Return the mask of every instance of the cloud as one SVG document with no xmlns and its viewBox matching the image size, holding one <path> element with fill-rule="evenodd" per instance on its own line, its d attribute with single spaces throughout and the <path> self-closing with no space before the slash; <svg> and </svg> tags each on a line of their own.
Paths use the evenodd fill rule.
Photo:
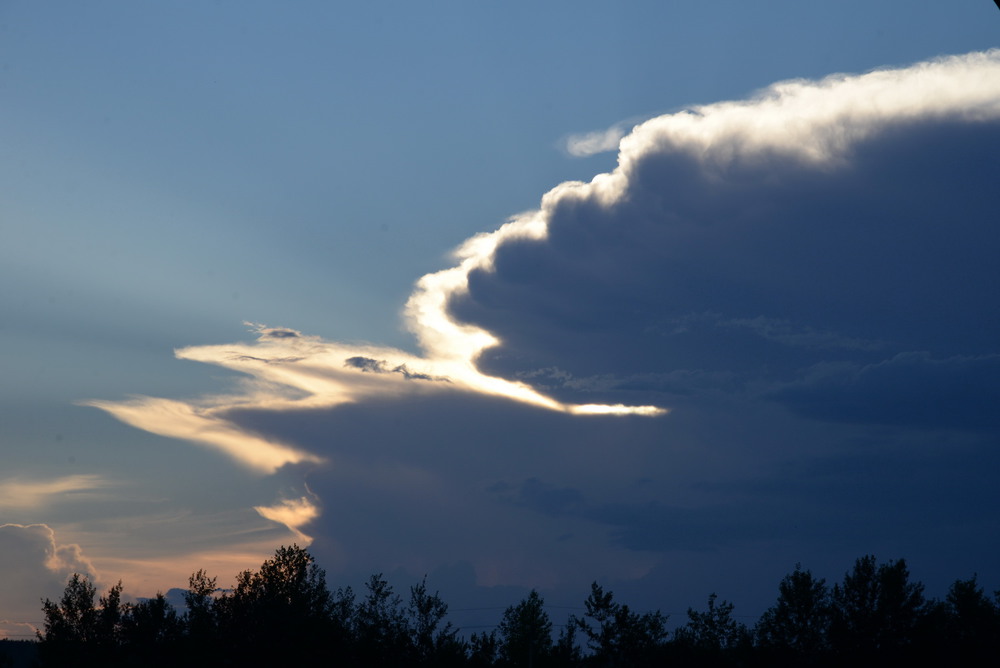
<svg viewBox="0 0 1000 668">
<path fill-rule="evenodd" d="M 375 396 L 436 392 L 451 388 L 521 401 L 553 410 L 579 414 L 662 415 L 667 410 L 654 406 L 564 404 L 537 392 L 527 384 L 482 374 L 474 362 L 482 348 L 497 342 L 487 331 L 454 322 L 446 313 L 447 293 L 457 287 L 462 272 L 452 269 L 423 277 L 407 305 L 407 314 L 427 354 L 423 358 L 392 348 L 339 344 L 289 330 L 255 325 L 258 335 L 257 343 L 190 347 L 177 351 L 177 357 L 220 365 L 252 376 L 246 395 L 216 396 L 189 402 L 147 397 L 122 402 L 93 400 L 81 403 L 105 410 L 128 424 L 157 434 L 207 445 L 223 452 L 240 463 L 268 474 L 288 464 L 321 463 L 322 458 L 275 439 L 263 439 L 228 420 L 227 413 L 235 409 L 288 410 L 326 408 Z M 525 226 L 513 225 L 467 242 L 459 252 L 463 268 L 486 266 L 499 240 L 524 234 Z"/>
<path fill-rule="evenodd" d="M 103 409 L 127 424 L 168 437 L 186 440 L 215 448 L 242 464 L 267 473 L 272 473 L 284 465 L 310 461 L 317 462 L 319 458 L 284 444 L 254 437 L 227 421 L 223 413 L 232 406 L 199 405 L 178 401 L 147 397 L 139 397 L 130 401 L 122 402 L 101 401 L 95 400 L 80 403 L 90 406 Z"/>
<path fill-rule="evenodd" d="M 25 625 L 40 629 L 42 619 L 40 598 L 59 599 L 69 576 L 75 572 L 96 579 L 96 571 L 77 544 L 62 544 L 57 542 L 55 533 L 52 528 L 44 524 L 21 525 L 17 524 L 1 524 L 0 529 L 0 588 L 3 592 L 3 614 L 7 616 L 6 628 L 14 627 L 14 632 L 21 633 Z"/>
<path fill-rule="evenodd" d="M 796 347 L 828 349 L 874 350 L 883 347 L 882 343 L 841 336 L 833 331 L 819 331 L 807 326 L 798 326 L 785 319 L 764 317 L 724 319 L 719 313 L 706 312 L 687 314 L 662 322 L 661 326 L 669 328 L 664 334 L 683 334 L 693 330 L 710 331 L 714 328 L 743 328 L 766 340 Z"/>
<path fill-rule="evenodd" d="M 596 154 L 618 150 L 621 139 L 628 134 L 622 125 L 617 124 L 605 130 L 573 135 L 569 136 L 565 141 L 566 152 L 575 157 L 587 157 Z"/>
<path fill-rule="evenodd" d="M 247 505 L 307 541 L 338 568 L 430 570 L 457 561 L 472 563 L 479 584 L 548 584 L 665 572 L 679 553 L 761 543 L 801 547 L 835 535 L 838 548 L 870 553 L 871 535 L 938 554 L 913 531 L 927 504 L 897 508 L 883 489 L 906 490 L 893 471 L 931 482 L 944 461 L 955 465 L 947 490 L 989 458 L 998 433 L 995 412 L 1000 330 L 995 293 L 1000 281 L 996 156 L 1000 154 L 1000 50 L 939 59 L 899 69 L 776 84 L 747 100 L 706 105 L 645 121 L 621 139 L 618 167 L 587 182 L 564 182 L 542 197 L 540 206 L 460 245 L 452 267 L 419 278 L 402 313 L 421 353 L 374 345 L 340 343 L 290 329 L 255 326 L 255 342 L 182 348 L 176 357 L 237 370 L 245 378 L 232 394 L 183 401 L 151 398 L 88 402 L 141 429 L 210 446 L 260 473 L 308 476 L 310 495 L 284 494 L 277 503 Z M 993 521 L 957 494 L 940 493 L 936 517 L 969 519 L 955 531 L 981 531 Z M 868 502 L 847 524 L 829 499 L 856 493 Z M 989 543 L 968 533 L 963 540 L 987 559 Z M 865 477 L 872 461 L 880 461 L 881 480 Z M 605 147 L 613 133 L 584 146 Z M 796 475 L 816 485 L 788 483 Z"/>
<path fill-rule="evenodd" d="M 271 506 L 255 506 L 254 509 L 264 518 L 286 526 L 295 536 L 298 544 L 302 547 L 307 547 L 312 542 L 312 538 L 301 531 L 301 528 L 313 521 L 319 516 L 320 510 L 314 502 L 306 496 L 298 499 L 285 499 Z"/>
<path fill-rule="evenodd" d="M 71 501 L 80 502 L 99 496 L 99 491 L 114 485 L 102 476 L 91 474 L 81 474 L 46 480 L 27 480 L 19 478 L 11 478 L 0 480 L 0 508 L 20 510 L 42 506 L 50 503 Z"/>
<path fill-rule="evenodd" d="M 491 264 L 469 270 L 465 288 L 450 293 L 450 312 L 462 323 L 483 328 L 502 342 L 483 351 L 478 361 L 485 372 L 511 378 L 554 366 L 578 377 L 676 372 L 732 373 L 747 380 L 793 379 L 799 370 L 838 354 L 867 365 L 902 352 L 925 349 L 942 355 L 991 353 L 1000 331 L 991 307 L 999 273 L 993 259 L 1000 250 L 992 215 L 998 201 L 991 166 L 1000 144 L 1000 51 L 937 60 L 902 69 L 777 84 L 748 101 L 719 103 L 649 120 L 622 140 L 618 169 L 586 183 L 564 183 L 544 196 L 541 210 L 527 215 L 546 229 L 544 235 L 506 240 L 493 252 Z M 657 396 L 633 397 L 629 401 L 664 401 Z"/>
<path fill-rule="evenodd" d="M 880 424 L 890 424 L 937 429 L 996 430 L 1000 425 L 997 408 L 1000 404 L 1000 354 L 969 357 L 957 356 L 937 360 L 925 352 L 899 354 L 888 360 L 864 366 L 848 362 L 820 364 L 807 371 L 804 378 L 775 390 L 772 396 L 799 414 L 818 419 Z"/>
</svg>

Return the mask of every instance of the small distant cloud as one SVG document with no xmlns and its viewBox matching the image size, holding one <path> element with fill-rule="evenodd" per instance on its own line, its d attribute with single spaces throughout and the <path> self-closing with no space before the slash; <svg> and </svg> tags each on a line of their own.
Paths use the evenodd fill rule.
<svg viewBox="0 0 1000 668">
<path fill-rule="evenodd" d="M 408 380 L 434 380 L 450 382 L 447 378 L 437 378 L 425 373 L 410 371 L 404 363 L 391 368 L 386 360 L 378 360 L 361 356 L 354 356 L 345 360 L 345 366 L 358 369 L 364 372 L 377 373 L 381 374 L 388 373 L 398 373 Z"/>
<path fill-rule="evenodd" d="M 359 356 L 354 356 L 345 360 L 345 365 L 351 367 L 358 369 L 364 372 L 379 373 L 387 373 L 388 371 L 386 360 L 377 360 L 370 358 Z"/>
<path fill-rule="evenodd" d="M 565 150 L 574 157 L 586 157 L 607 152 L 617 151 L 621 140 L 627 133 L 624 126 L 616 124 L 608 129 L 571 135 L 565 141 Z"/>
<path fill-rule="evenodd" d="M 252 331 L 258 334 L 260 338 L 265 339 L 269 338 L 276 339 L 302 338 L 302 333 L 294 329 L 275 327 L 269 327 L 263 324 L 246 321 L 243 324 L 250 327 Z"/>
<path fill-rule="evenodd" d="M 300 529 L 319 517 L 320 511 L 316 504 L 306 496 L 296 499 L 289 499 L 283 500 L 272 506 L 255 506 L 254 509 L 264 518 L 284 525 L 293 533 L 297 541 L 301 546 L 306 547 L 314 540 Z"/>
</svg>

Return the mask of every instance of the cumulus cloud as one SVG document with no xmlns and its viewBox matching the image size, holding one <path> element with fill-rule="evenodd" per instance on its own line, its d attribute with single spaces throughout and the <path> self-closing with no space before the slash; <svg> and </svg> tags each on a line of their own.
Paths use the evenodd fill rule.
<svg viewBox="0 0 1000 668">
<path fill-rule="evenodd" d="M 618 167 L 589 181 L 560 184 L 543 197 L 540 206 L 460 245 L 452 267 L 419 278 L 403 314 L 421 354 L 374 345 L 344 344 L 285 328 L 257 326 L 255 342 L 183 348 L 176 356 L 240 371 L 246 381 L 232 394 L 185 401 L 145 398 L 89 402 L 138 428 L 205 444 L 264 474 L 303 468 L 315 495 L 255 507 L 259 516 L 280 523 L 336 560 L 354 560 L 364 567 L 430 569 L 450 559 L 472 562 L 481 583 L 557 581 L 561 578 L 638 577 L 651 571 L 665 552 L 754 540 L 793 540 L 808 517 L 838 518 L 819 486 L 775 489 L 789 460 L 832 461 L 839 447 L 851 472 L 836 489 L 869 492 L 880 484 L 862 475 L 867 448 L 960 441 L 974 453 L 994 436 L 999 330 L 995 291 L 1000 282 L 996 156 L 1000 154 L 1000 50 L 939 59 L 899 69 L 776 84 L 748 100 L 702 106 L 648 120 L 617 141 L 612 132 L 577 143 L 582 154 L 620 143 Z M 853 540 L 878 523 L 876 513 L 847 535 Z M 962 430 L 943 439 L 912 430 Z M 958 506 L 944 502 L 939 517 L 959 517 Z M 872 433 L 870 424 L 901 428 Z"/>
<path fill-rule="evenodd" d="M 40 598 L 58 599 L 70 574 L 79 573 L 95 579 L 96 571 L 77 544 L 63 544 L 58 542 L 52 528 L 44 524 L 1 524 L 0 529 L 0 589 L 3 593 L 3 609 L 7 619 L 3 627 L 12 635 L 22 632 L 26 625 L 36 629 L 41 627 Z"/>
<path fill-rule="evenodd" d="M 580 377 L 689 370 L 786 379 L 837 351 L 865 364 L 917 349 L 980 354 L 991 352 L 1000 331 L 989 303 L 999 275 L 992 259 L 1000 249 L 992 217 L 997 197 L 990 168 L 999 143 L 1000 54 L 992 52 L 937 60 L 903 69 L 774 85 L 751 100 L 715 104 L 650 120 L 622 140 L 618 169 L 586 183 L 565 183 L 547 194 L 532 219 L 544 221 L 546 235 L 507 241 L 493 254 L 491 265 L 469 271 L 466 290 L 452 292 L 451 311 L 460 321 L 484 328 L 502 341 L 481 355 L 480 366 L 490 373 L 511 377 L 554 366 Z"/>
</svg>

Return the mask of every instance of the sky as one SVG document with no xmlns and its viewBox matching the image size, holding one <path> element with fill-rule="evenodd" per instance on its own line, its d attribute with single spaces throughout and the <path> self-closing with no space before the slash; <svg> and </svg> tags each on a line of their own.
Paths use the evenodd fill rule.
<svg viewBox="0 0 1000 668">
<path fill-rule="evenodd" d="M 585 599 L 595 579 L 635 609 L 662 609 L 676 622 L 715 591 L 749 623 L 773 602 L 781 578 L 799 563 L 833 583 L 862 555 L 905 559 L 932 596 L 975 572 L 987 590 L 1000 589 L 1000 450 L 1000 230 L 1000 23 L 991 2 L 575 2 L 381 2 L 344 8 L 321 2 L 0 2 L 0 604 L 0 636 L 23 637 L 41 623 L 40 598 L 57 597 L 73 571 L 137 597 L 183 586 L 202 567 L 226 584 L 285 544 L 307 545 L 335 587 L 384 571 L 403 591 L 422 577 L 450 603 L 458 627 L 493 623 L 533 587 L 547 599 L 556 622 Z"/>
</svg>

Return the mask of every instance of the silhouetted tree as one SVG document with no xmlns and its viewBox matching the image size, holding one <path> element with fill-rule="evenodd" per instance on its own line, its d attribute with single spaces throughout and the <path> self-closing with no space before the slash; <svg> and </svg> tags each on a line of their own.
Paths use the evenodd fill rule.
<svg viewBox="0 0 1000 668">
<path fill-rule="evenodd" d="M 704 612 L 699 612 L 689 607 L 687 613 L 689 621 L 686 625 L 675 632 L 675 639 L 679 642 L 684 642 L 699 648 L 712 651 L 719 651 L 733 649 L 748 644 L 750 635 L 745 625 L 733 619 L 732 614 L 735 605 L 726 601 L 717 602 L 717 593 L 711 593 L 708 598 L 708 609 Z"/>
<path fill-rule="evenodd" d="M 204 570 L 199 570 L 190 576 L 188 589 L 184 596 L 186 607 L 182 620 L 185 638 L 183 643 L 188 656 L 203 657 L 207 663 L 214 662 L 221 649 L 219 641 L 219 629 L 215 606 L 216 578 L 208 576 Z"/>
<path fill-rule="evenodd" d="M 779 595 L 776 603 L 763 614 L 756 628 L 757 640 L 762 649 L 777 662 L 793 665 L 810 665 L 819 661 L 830 650 L 827 638 L 829 630 L 831 607 L 829 592 L 823 579 L 817 579 L 807 570 L 803 570 L 800 564 L 796 564 L 795 571 L 784 578 L 779 585 Z"/>
<path fill-rule="evenodd" d="M 274 557 L 265 561 L 258 572 L 248 570 L 239 574 L 234 589 L 216 599 L 213 605 L 223 642 L 237 661 L 263 662 L 267 657 L 285 664 L 307 657 L 312 650 L 313 644 L 326 630 L 329 618 L 330 595 L 325 583 L 325 574 L 303 548 L 294 546 L 278 548 Z"/>
<path fill-rule="evenodd" d="M 587 639 L 587 645 L 593 653 L 589 662 L 602 666 L 633 666 L 656 665 L 660 662 L 667 634 L 665 627 L 666 617 L 659 612 L 639 614 L 631 612 L 627 606 L 614 601 L 612 592 L 606 592 L 594 581 L 589 598 L 585 602 L 586 613 L 583 618 L 572 618 L 572 621 Z"/>
<path fill-rule="evenodd" d="M 487 633 L 472 633 L 468 642 L 468 657 L 469 665 L 475 668 L 485 668 L 494 666 L 498 660 L 499 656 L 499 642 L 494 631 Z"/>
<path fill-rule="evenodd" d="M 356 608 L 354 625 L 357 647 L 357 662 L 361 665 L 407 665 L 410 634 L 406 616 L 402 609 L 402 603 L 400 598 L 381 574 L 371 576 L 366 584 L 367 596 Z"/>
<path fill-rule="evenodd" d="M 79 574 L 73 574 L 64 590 L 63 595 L 58 603 L 46 599 L 43 603 L 43 612 L 45 616 L 44 633 L 38 635 L 40 640 L 50 642 L 84 642 L 93 638 L 96 632 L 97 622 L 97 612 L 95 604 L 96 588 L 87 577 Z"/>
<path fill-rule="evenodd" d="M 1000 592 L 989 598 L 974 577 L 953 583 L 944 601 L 925 601 L 921 583 L 911 582 L 904 560 L 877 564 L 873 556 L 863 556 L 832 590 L 800 565 L 780 582 L 778 600 L 761 618 L 753 634 L 733 617 L 734 605 L 710 594 L 706 611 L 687 610 L 688 621 L 667 644 L 666 617 L 659 612 L 638 614 L 614 599 L 612 594 L 593 582 L 582 619 L 572 615 L 554 643 L 551 622 L 537 590 L 505 611 L 496 632 L 474 634 L 465 642 L 446 619 L 448 608 L 437 592 L 428 592 L 426 578 L 412 588 L 406 607 L 381 574 L 371 576 L 360 602 L 349 587 L 329 593 L 324 574 L 304 548 L 283 546 L 257 570 L 240 573 L 232 590 L 219 593 L 215 580 L 200 570 L 190 577 L 185 613 L 180 617 L 162 594 L 133 603 L 123 602 L 121 581 L 98 598 L 95 586 L 83 575 L 72 575 L 59 601 L 44 600 L 45 625 L 38 644 L 41 666 L 91 665 L 128 667 L 293 665 L 312 662 L 365 666 L 526 666 L 572 668 L 583 666 L 784 666 L 953 665 L 994 664 L 1000 642 Z M 589 653 L 582 652 L 575 635 L 579 631 Z"/>
<path fill-rule="evenodd" d="M 126 605 L 120 623 L 119 651 L 123 665 L 148 666 L 171 666 L 176 665 L 181 654 L 181 641 L 183 634 L 183 622 L 161 592 L 153 598 Z"/>
<path fill-rule="evenodd" d="M 957 580 L 951 585 L 944 604 L 945 610 L 948 616 L 947 631 L 947 646 L 949 658 L 955 665 L 972 665 L 995 661 L 1000 650 L 1000 608 L 988 598 L 974 576 L 967 580 Z"/>
<path fill-rule="evenodd" d="M 577 626 L 574 622 L 574 618 L 571 616 L 566 625 L 561 629 L 557 640 L 553 648 L 552 657 L 553 655 L 552 665 L 561 668 L 570 668 L 581 665 L 582 659 L 582 653 L 576 639 Z"/>
<path fill-rule="evenodd" d="M 44 633 L 39 633 L 40 647 L 40 657 L 44 665 L 66 665 L 67 661 L 92 661 L 113 662 L 118 641 L 122 611 L 120 602 L 121 582 L 115 585 L 95 604 L 96 588 L 86 576 L 73 573 L 58 604 L 48 599 L 43 602 L 44 624 Z"/>
<path fill-rule="evenodd" d="M 922 614 L 925 603 L 922 584 L 910 582 L 905 560 L 892 561 L 876 566 L 875 556 L 868 555 L 857 560 L 852 571 L 846 574 L 843 583 L 834 586 L 832 596 L 830 639 L 834 651 L 845 660 L 868 660 L 879 662 L 901 655 L 914 640 L 916 628 Z"/>
<path fill-rule="evenodd" d="M 551 622 L 544 608 L 544 601 L 534 588 L 528 596 L 515 606 L 508 607 L 505 611 L 499 627 L 500 651 L 501 663 L 508 666 L 547 666 L 552 651 Z"/>
<path fill-rule="evenodd" d="M 680 655 L 686 655 L 700 666 L 729 665 L 737 663 L 751 651 L 752 639 L 748 627 L 732 618 L 733 604 L 726 601 L 717 602 L 717 594 L 713 593 L 708 596 L 708 609 L 701 613 L 691 608 L 687 610 L 688 621 L 686 625 L 676 630 L 674 641 Z"/>
<path fill-rule="evenodd" d="M 461 665 L 465 658 L 465 645 L 457 636 L 457 630 L 453 628 L 450 622 L 442 623 L 447 613 L 447 607 L 436 591 L 432 596 L 426 589 L 426 576 L 419 584 L 411 587 L 411 594 L 408 610 L 410 620 L 411 644 L 413 648 L 415 665 L 438 666 Z"/>
</svg>

